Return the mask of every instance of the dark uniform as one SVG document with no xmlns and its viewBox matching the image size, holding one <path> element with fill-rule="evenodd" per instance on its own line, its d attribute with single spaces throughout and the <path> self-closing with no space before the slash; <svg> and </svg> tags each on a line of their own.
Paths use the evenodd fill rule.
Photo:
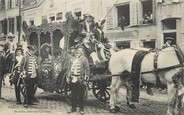
<svg viewBox="0 0 184 115">
<path fill-rule="evenodd" d="M 0 99 L 3 99 L 2 96 L 1 92 L 2 93 L 1 91 L 3 78 L 4 76 L 4 70 L 5 62 L 4 64 L 5 60 L 5 59 L 3 55 L 3 48 L 4 47 L 0 46 Z"/>
</svg>

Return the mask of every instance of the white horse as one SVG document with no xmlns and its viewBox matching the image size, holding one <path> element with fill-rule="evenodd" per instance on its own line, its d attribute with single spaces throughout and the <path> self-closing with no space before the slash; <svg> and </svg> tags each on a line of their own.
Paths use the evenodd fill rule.
<svg viewBox="0 0 184 115">
<path fill-rule="evenodd" d="M 176 111 L 176 106 L 174 109 L 173 104 L 173 99 L 175 99 L 176 93 L 184 94 L 182 93 L 184 92 L 178 92 L 184 90 L 177 90 L 177 88 L 174 88 L 175 85 L 172 80 L 173 76 L 182 71 L 181 70 L 180 64 L 181 65 L 176 54 L 174 47 L 170 47 L 164 49 L 160 51 L 157 59 L 157 63 L 158 71 L 154 72 L 153 73 L 154 67 L 154 63 L 153 63 L 155 52 L 149 52 L 143 59 L 141 63 L 140 76 L 142 81 L 147 81 L 145 82 L 156 84 L 156 80 L 159 78 L 161 83 L 167 85 L 168 91 L 167 89 L 168 95 L 168 105 L 167 114 L 170 115 L 174 112 Z M 126 100 L 127 98 L 127 103 L 131 108 L 135 108 L 134 104 L 131 101 L 131 96 L 130 94 L 131 90 L 131 86 L 135 84 L 130 84 L 132 79 L 131 78 L 131 72 L 133 59 L 135 55 L 139 50 L 129 49 L 124 49 L 113 54 L 110 59 L 109 66 L 110 72 L 111 70 L 112 77 L 110 93 L 111 97 L 110 98 L 110 112 L 115 113 L 119 111 L 120 109 L 117 105 L 117 103 L 119 99 L 119 89 L 121 85 L 125 85 L 127 89 L 127 93 Z"/>
</svg>

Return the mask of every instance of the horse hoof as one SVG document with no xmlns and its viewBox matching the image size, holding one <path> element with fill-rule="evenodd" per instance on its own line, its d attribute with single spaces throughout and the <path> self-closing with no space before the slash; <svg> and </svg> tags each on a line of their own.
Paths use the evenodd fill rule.
<svg viewBox="0 0 184 115">
<path fill-rule="evenodd" d="M 112 108 L 114 109 L 110 109 L 109 112 L 112 113 L 117 113 L 116 108 Z"/>
<path fill-rule="evenodd" d="M 118 113 L 120 111 L 120 107 L 116 106 L 115 105 L 115 109 Z"/>
<path fill-rule="evenodd" d="M 128 104 L 129 108 L 133 109 L 137 109 L 136 108 L 134 104 L 129 104 L 129 106 Z"/>
</svg>

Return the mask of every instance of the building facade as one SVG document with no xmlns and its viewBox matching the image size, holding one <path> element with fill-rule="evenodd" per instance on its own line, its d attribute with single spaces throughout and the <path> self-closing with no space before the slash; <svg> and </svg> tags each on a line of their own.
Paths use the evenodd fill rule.
<svg viewBox="0 0 184 115">
<path fill-rule="evenodd" d="M 169 36 L 174 38 L 174 44 L 184 42 L 183 38 L 184 36 L 184 12 L 181 10 L 184 9 L 184 0 L 22 0 L 23 4 L 21 8 L 22 21 L 26 21 L 28 25 L 40 25 L 45 18 L 49 23 L 56 22 L 61 22 L 66 20 L 65 16 L 66 12 L 71 11 L 76 18 L 83 18 L 83 14 L 88 13 L 94 16 L 96 20 L 102 19 L 106 19 L 104 30 L 105 34 L 113 45 L 119 48 L 130 48 L 140 47 L 157 48 L 161 48 L 165 41 L 165 38 Z M 18 19 L 17 17 L 19 14 L 18 0 L 0 0 L 1 7 L 0 14 L 0 19 L 1 23 L 0 30 L 0 34 L 4 33 L 8 35 L 10 32 L 17 38 L 19 26 Z M 4 25 L 8 25 L 7 27 L 3 26 L 4 19 L 7 19 L 9 23 Z M 24 35 L 23 31 L 21 31 L 21 35 Z"/>
<path fill-rule="evenodd" d="M 17 0 L 0 0 L 0 38 L 1 44 L 7 40 L 9 36 L 10 37 L 17 38 L 18 36 L 19 26 L 17 26 L 19 22 L 19 5 L 18 7 L 19 1 Z M 17 39 L 15 39 L 14 42 L 17 42 Z"/>
<path fill-rule="evenodd" d="M 184 31 L 184 14 L 182 10 L 183 8 L 184 10 L 184 1 L 182 0 L 121 0 L 115 1 L 111 1 L 114 6 L 113 9 L 112 5 L 107 7 L 107 10 L 112 8 L 108 17 L 107 15 L 106 35 L 109 39 L 113 41 L 115 46 L 119 48 L 136 47 L 160 48 L 161 48 L 165 41 L 165 38 L 169 36 L 174 38 L 174 44 L 184 42 L 183 38 L 184 36 L 183 29 Z M 119 25 L 118 24 L 119 20 L 124 16 L 125 21 L 124 22 L 124 29 L 123 31 Z"/>
</svg>

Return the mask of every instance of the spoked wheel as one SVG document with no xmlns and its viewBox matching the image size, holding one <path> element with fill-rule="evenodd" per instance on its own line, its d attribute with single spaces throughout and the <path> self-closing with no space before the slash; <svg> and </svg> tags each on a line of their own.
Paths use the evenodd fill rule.
<svg viewBox="0 0 184 115">
<path fill-rule="evenodd" d="M 92 90 L 95 97 L 99 100 L 103 102 L 104 102 L 110 99 L 110 81 L 94 81 L 92 85 Z"/>
</svg>

